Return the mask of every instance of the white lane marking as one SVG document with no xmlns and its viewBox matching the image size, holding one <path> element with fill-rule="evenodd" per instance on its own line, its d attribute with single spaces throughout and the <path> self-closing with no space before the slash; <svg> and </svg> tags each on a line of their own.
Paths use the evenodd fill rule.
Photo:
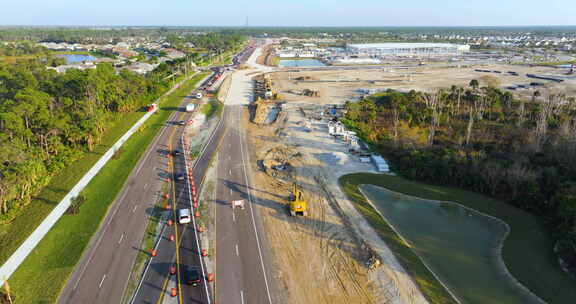
<svg viewBox="0 0 576 304">
<path fill-rule="evenodd" d="M 208 283 L 204 284 L 205 288 L 205 292 L 207 297 L 207 304 L 211 304 L 210 295 L 209 291 L 208 290 Z M 201 248 L 197 232 L 197 229 L 193 229 L 197 248 Z M 190 199 L 190 204 L 192 204 L 192 200 L 191 187 L 189 182 L 187 182 L 189 201 Z M 200 263 L 202 275 L 205 279 L 207 281 L 206 276 L 207 278 L 206 273 L 204 267 L 204 263 Z M 184 162 L 186 170 L 187 171 L 189 170 L 189 166 L 186 157 Z M 200 250 L 196 250 L 199 258 L 201 262 L 202 260 L 201 254 Z M 192 221 L 193 227 L 196 227 L 196 224 L 195 217 L 192 217 Z M 193 170 L 198 162 L 195 162 L 192 167 Z M 205 152 L 204 151 L 208 145 L 207 144 L 202 152 L 203 153 Z M 183 135 L 179 140 L 183 141 Z M 221 119 L 219 123 L 222 121 Z M 146 273 L 146 269 L 145 272 L 143 273 Z M 141 282 L 142 283 L 143 279 Z"/>
<path fill-rule="evenodd" d="M 235 215 L 234 210 L 232 210 L 232 214 L 233 222 L 235 222 Z"/>
<path fill-rule="evenodd" d="M 146 161 L 153 149 L 149 149 L 149 150 L 144 157 L 135 173 L 135 175 L 139 175 L 138 174 L 143 165 Z M 166 126 L 163 126 L 162 129 L 155 139 L 154 142 L 151 147 L 157 146 L 156 145 L 158 141 L 162 136 L 162 135 L 166 129 Z M 155 167 L 154 168 L 155 170 Z"/>
<path fill-rule="evenodd" d="M 104 281 L 107 275 L 105 274 L 104 274 L 100 282 L 99 287 L 100 288 L 101 288 Z"/>
<path fill-rule="evenodd" d="M 231 177 L 231 169 L 229 169 L 229 174 Z"/>
<path fill-rule="evenodd" d="M 248 195 L 248 198 L 251 216 L 257 244 L 259 256 L 263 273 L 264 280 L 269 303 L 272 303 L 266 272 L 262 256 L 262 251 L 256 226 L 254 218 L 254 214 L 252 206 L 252 197 L 251 190 L 249 185 L 248 178 L 246 171 L 247 167 L 245 161 L 244 144 L 244 140 L 242 138 L 243 133 L 239 133 L 240 141 L 241 152 L 245 182 L 246 187 Z"/>
<path fill-rule="evenodd" d="M 234 194 L 233 193 L 232 189 L 228 189 L 230 190 L 230 195 Z"/>
<path fill-rule="evenodd" d="M 134 207 L 132 211 L 132 213 L 136 213 L 135 212 L 137 208 L 137 205 L 134 205 Z"/>
<path fill-rule="evenodd" d="M 91 251 L 90 256 L 87 261 L 82 270 L 74 286 L 73 290 L 74 290 L 78 287 L 79 283 L 83 276 L 94 255 L 104 236 L 110 223 L 115 216 L 121 204 L 120 203 L 126 195 L 127 191 L 126 190 L 116 205 L 116 208 L 106 224 L 105 225 L 101 233 L 99 238 L 96 243 L 94 247 L 94 250 Z"/>
<path fill-rule="evenodd" d="M 119 245 L 122 241 L 124 237 L 124 233 L 123 233 L 120 238 L 118 242 Z"/>
<path fill-rule="evenodd" d="M 236 255 L 239 256 L 239 249 L 238 244 L 235 245 Z"/>
<path fill-rule="evenodd" d="M 244 304 L 244 297 L 243 290 L 241 290 L 240 293 L 241 299 L 241 303 Z"/>
</svg>

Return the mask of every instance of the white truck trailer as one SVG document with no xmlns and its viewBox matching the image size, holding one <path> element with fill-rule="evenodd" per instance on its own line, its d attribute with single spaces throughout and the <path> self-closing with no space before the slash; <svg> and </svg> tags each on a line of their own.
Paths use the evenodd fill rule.
<svg viewBox="0 0 576 304">
<path fill-rule="evenodd" d="M 193 112 L 195 108 L 195 104 L 191 103 L 189 104 L 187 104 L 185 110 L 186 108 L 186 112 Z"/>
</svg>

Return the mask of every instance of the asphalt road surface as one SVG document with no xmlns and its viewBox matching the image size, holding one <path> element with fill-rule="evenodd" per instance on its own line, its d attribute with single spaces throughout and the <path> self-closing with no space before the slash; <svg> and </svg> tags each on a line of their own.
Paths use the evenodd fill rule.
<svg viewBox="0 0 576 304">
<path fill-rule="evenodd" d="M 246 144 L 240 126 L 240 116 L 244 106 L 240 105 L 226 106 L 227 110 L 224 119 L 227 128 L 218 155 L 216 202 L 216 284 L 215 290 L 217 303 L 257 303 L 262 304 L 273 303 L 274 285 L 270 271 L 270 258 L 257 208 L 253 205 L 252 192 L 255 189 L 250 186 L 250 179 L 245 169 L 248 164 Z M 244 200 L 245 208 L 232 208 L 231 204 L 232 200 Z"/>
<path fill-rule="evenodd" d="M 175 234 L 175 226 L 165 229 L 157 248 L 157 256 L 152 259 L 143 279 L 141 287 L 136 294 L 132 303 L 158 303 L 165 289 L 171 266 L 175 266 L 174 262 L 176 257 L 175 244 L 169 240 L 169 234 Z M 201 270 L 203 266 L 199 257 L 199 249 L 196 240 L 195 230 L 192 223 L 185 225 L 178 225 L 178 236 L 180 240 L 179 265 L 182 282 L 185 281 L 186 274 L 183 270 L 187 267 L 194 267 Z M 223 133 L 224 129 L 220 123 L 214 131 L 204 150 L 194 164 L 193 169 L 193 174 L 196 181 L 197 193 L 201 191 L 203 178 L 208 167 L 212 156 L 217 148 Z M 204 277 L 199 286 L 193 287 L 186 284 L 181 284 L 182 303 L 208 303 Z M 189 193 L 189 179 L 174 183 L 174 193 L 176 209 L 191 208 L 192 204 Z M 183 174 L 187 175 L 185 162 L 183 156 L 172 157 L 173 165 L 169 175 Z M 173 133 L 168 146 L 174 150 L 183 151 L 181 139 L 183 130 L 182 126 Z"/>
<path fill-rule="evenodd" d="M 127 180 L 126 184 L 105 218 L 101 227 L 93 238 L 86 252 L 72 274 L 59 298 L 58 303 L 120 303 L 125 288 L 127 284 L 136 255 L 140 251 L 141 241 L 144 235 L 148 216 L 161 193 L 161 188 L 166 174 L 167 162 L 165 155 L 171 135 L 175 129 L 180 132 L 182 127 L 169 123 L 181 119 L 187 119 L 191 114 L 183 112 L 181 107 L 180 111 L 175 111 L 149 147 Z M 148 272 L 165 276 L 173 259 L 174 249 L 159 252 Z M 148 286 L 144 290 L 155 290 L 155 294 L 159 297 L 160 286 Z M 182 106 L 193 101 L 191 97 L 183 99 Z M 143 301 L 139 303 L 156 303 Z"/>
</svg>

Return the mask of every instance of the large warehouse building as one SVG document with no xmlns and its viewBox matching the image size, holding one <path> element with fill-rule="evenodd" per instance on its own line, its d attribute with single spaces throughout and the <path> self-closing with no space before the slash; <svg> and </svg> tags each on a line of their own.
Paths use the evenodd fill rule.
<svg viewBox="0 0 576 304">
<path fill-rule="evenodd" d="M 350 55 L 365 56 L 435 56 L 458 55 L 470 50 L 470 45 L 463 45 L 443 43 L 375 43 L 373 44 L 348 44 L 346 50 Z"/>
</svg>

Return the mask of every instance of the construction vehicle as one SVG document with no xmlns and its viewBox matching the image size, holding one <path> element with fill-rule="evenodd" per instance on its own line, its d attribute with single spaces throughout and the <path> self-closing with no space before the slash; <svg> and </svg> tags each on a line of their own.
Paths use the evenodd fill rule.
<svg viewBox="0 0 576 304">
<path fill-rule="evenodd" d="M 307 216 L 307 212 L 308 206 L 307 202 L 304 198 L 301 190 L 295 182 L 294 184 L 292 193 L 290 193 L 289 198 L 289 207 L 290 215 L 293 216 Z"/>
</svg>

